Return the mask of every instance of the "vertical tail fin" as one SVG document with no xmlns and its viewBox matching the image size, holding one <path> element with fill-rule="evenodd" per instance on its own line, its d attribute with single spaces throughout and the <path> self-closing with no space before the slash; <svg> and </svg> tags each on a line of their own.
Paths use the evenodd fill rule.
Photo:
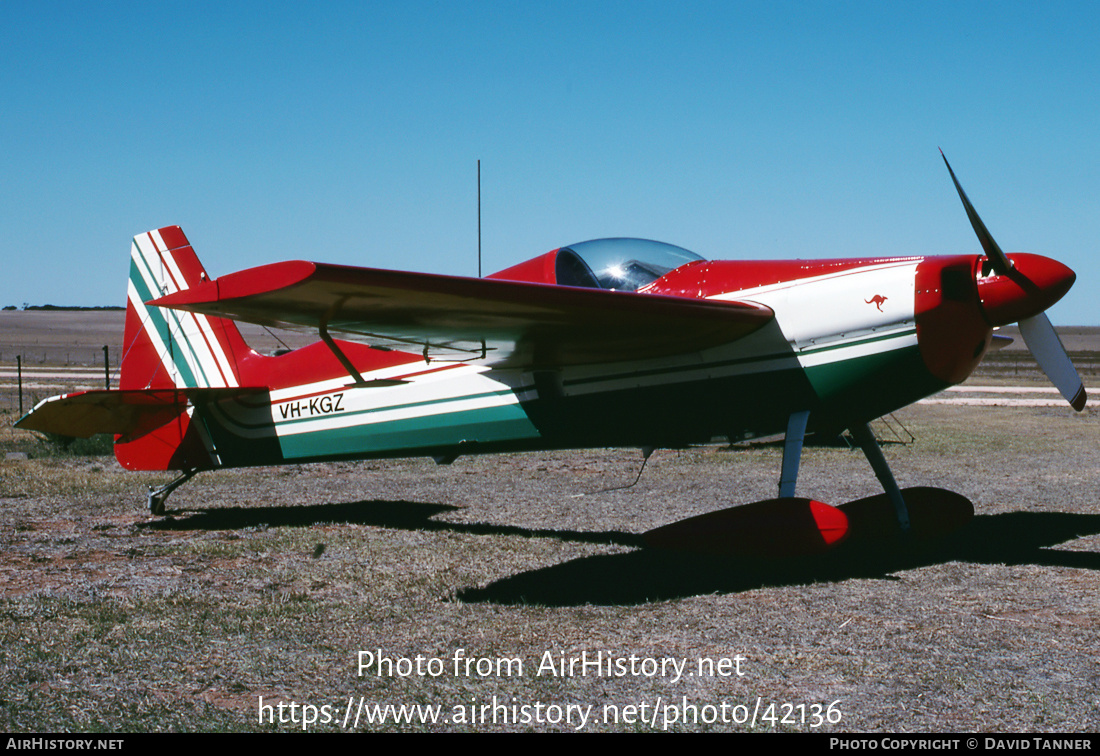
<svg viewBox="0 0 1100 756">
<path fill-rule="evenodd" d="M 133 239 L 123 351 L 119 384 L 121 390 L 204 388 L 228 388 L 240 386 L 240 361 L 252 353 L 233 321 L 148 306 L 145 302 L 190 287 L 208 279 L 206 273 L 181 229 L 174 225 L 138 235 Z M 117 460 L 128 469 L 157 470 L 193 470 L 220 466 L 219 456 L 201 420 L 193 416 L 193 409 L 184 402 L 177 413 L 161 426 L 133 439 L 117 438 L 114 448 Z"/>
<path fill-rule="evenodd" d="M 123 355 L 121 366 L 120 389 L 203 387 L 234 387 L 240 385 L 238 361 L 250 352 L 234 322 L 222 319 L 146 306 L 145 302 L 192 286 L 207 279 L 207 274 L 179 226 L 170 226 L 133 237 Z"/>
</svg>

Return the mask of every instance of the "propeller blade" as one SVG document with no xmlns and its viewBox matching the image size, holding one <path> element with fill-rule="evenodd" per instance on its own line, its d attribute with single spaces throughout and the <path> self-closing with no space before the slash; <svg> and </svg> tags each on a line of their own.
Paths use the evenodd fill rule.
<svg viewBox="0 0 1100 756">
<path fill-rule="evenodd" d="M 1013 305 L 1028 305 L 1045 308 L 1058 299 L 1073 282 L 1072 272 L 1049 260 L 1033 256 L 1041 264 L 1032 268 L 1032 278 L 1015 270 L 1012 262 L 999 247 L 973 207 L 941 148 L 941 153 L 976 235 L 995 273 L 1007 279 L 986 281 L 988 288 L 982 302 L 988 317 L 1008 314 L 992 295 L 999 294 Z M 1046 315 L 1041 312 L 1018 321 L 1025 343 L 1043 371 L 1075 410 L 1082 411 L 1086 405 L 1087 397 L 1083 384 L 1062 343 Z M 1049 274 L 1053 275 L 1038 276 L 1046 285 L 1041 287 L 1033 278 L 1039 273 Z M 1052 297 L 1048 303 L 1044 297 L 1044 292 Z M 1013 312 L 1012 316 L 1017 317 L 1024 312 Z M 1020 254 L 1021 259 L 1029 257 Z"/>
<path fill-rule="evenodd" d="M 1013 266 L 1009 259 L 997 244 L 973 207 L 955 175 L 941 148 L 940 152 L 946 165 L 966 211 L 967 215 L 985 253 L 992 265 L 995 273 L 1003 275 L 1009 272 Z"/>
<path fill-rule="evenodd" d="M 1043 371 L 1075 410 L 1080 412 L 1084 409 L 1087 397 L 1083 384 L 1064 347 L 1045 313 L 1040 314 L 1019 321 L 1022 337 Z"/>
</svg>

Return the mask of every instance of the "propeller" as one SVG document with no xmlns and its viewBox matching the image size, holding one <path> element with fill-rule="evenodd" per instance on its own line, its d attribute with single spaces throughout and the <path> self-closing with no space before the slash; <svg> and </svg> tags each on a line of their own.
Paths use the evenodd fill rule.
<svg viewBox="0 0 1100 756">
<path fill-rule="evenodd" d="M 1069 268 L 1051 259 L 1036 255 L 1017 254 L 1012 259 L 1001 250 L 970 202 L 941 149 L 941 154 L 994 275 L 978 277 L 978 290 L 983 310 L 992 325 L 997 326 L 1017 322 L 1025 343 L 1043 371 L 1075 410 L 1082 411 L 1086 405 L 1087 397 L 1083 384 L 1059 337 L 1044 312 L 1072 286 L 1076 276 Z"/>
</svg>

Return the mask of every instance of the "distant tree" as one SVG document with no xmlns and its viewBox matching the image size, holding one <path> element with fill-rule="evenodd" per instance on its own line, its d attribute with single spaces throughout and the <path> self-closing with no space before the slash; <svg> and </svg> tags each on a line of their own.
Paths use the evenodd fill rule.
<svg viewBox="0 0 1100 756">
<path fill-rule="evenodd" d="M 14 305 L 8 305 L 3 308 L 4 311 L 13 311 L 19 309 Z"/>
</svg>

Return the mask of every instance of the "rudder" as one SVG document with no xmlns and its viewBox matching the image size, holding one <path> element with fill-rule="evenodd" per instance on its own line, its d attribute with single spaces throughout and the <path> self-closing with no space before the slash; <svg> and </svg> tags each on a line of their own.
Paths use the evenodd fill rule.
<svg viewBox="0 0 1100 756">
<path fill-rule="evenodd" d="M 183 232 L 178 226 L 170 226 L 135 236 L 132 244 L 123 355 L 120 374 L 120 389 L 135 389 L 186 387 L 215 388 L 240 386 L 238 361 L 252 352 L 244 341 L 235 323 L 220 318 L 147 306 L 146 302 L 207 280 L 207 274 Z"/>
</svg>

